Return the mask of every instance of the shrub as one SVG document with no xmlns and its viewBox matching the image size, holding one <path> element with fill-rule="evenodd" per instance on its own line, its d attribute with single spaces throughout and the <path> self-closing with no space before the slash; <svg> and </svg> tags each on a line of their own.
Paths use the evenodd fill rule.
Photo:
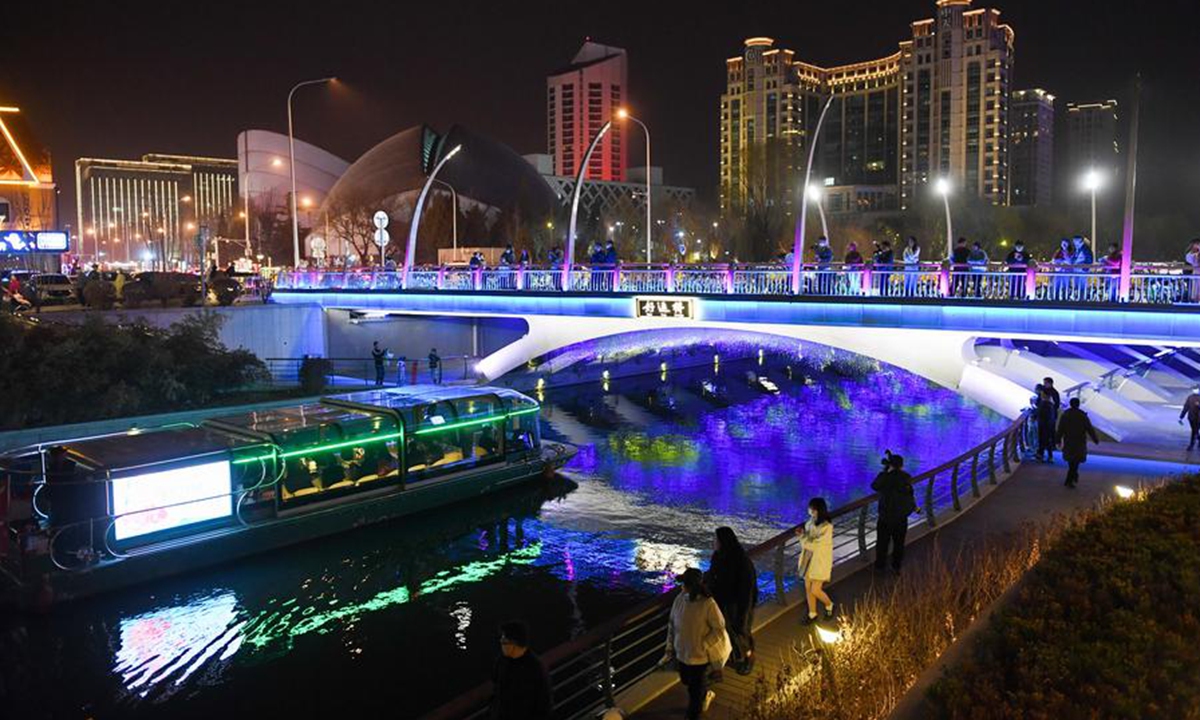
<svg viewBox="0 0 1200 720">
<path fill-rule="evenodd" d="M 1045 555 L 1015 600 L 991 624 L 968 660 L 951 670 L 931 691 L 930 697 L 942 718 L 1064 718 L 1077 717 L 1200 718 L 1200 571 L 1196 563 L 1200 550 L 1200 482 L 1194 478 L 1162 487 L 1136 501 L 1117 503 L 1066 533 Z"/>
<path fill-rule="evenodd" d="M 219 316 L 202 313 L 188 317 L 162 331 L 138 322 L 128 325 L 107 325 L 101 317 L 92 315 L 79 325 L 45 322 L 31 324 L 6 316 L 0 319 L 0 376 L 11 379 L 0 392 L 0 427 L 11 428 L 78 422 L 138 414 L 185 409 L 207 405 L 223 393 L 257 383 L 266 376 L 265 367 L 251 352 L 227 349 L 218 341 Z"/>
<path fill-rule="evenodd" d="M 321 393 L 325 390 L 327 377 L 333 370 L 332 364 L 328 359 L 308 356 L 306 355 L 302 360 L 299 370 L 299 376 L 300 384 L 305 394 L 316 395 Z"/>
</svg>

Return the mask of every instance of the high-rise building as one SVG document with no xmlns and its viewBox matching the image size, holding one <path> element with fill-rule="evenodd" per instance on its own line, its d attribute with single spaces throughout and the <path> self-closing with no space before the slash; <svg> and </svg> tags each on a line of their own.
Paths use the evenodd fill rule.
<svg viewBox="0 0 1200 720">
<path fill-rule="evenodd" d="M 998 205 L 1008 201 L 1008 102 L 1014 38 L 1012 28 L 999 22 L 999 10 L 970 8 L 972 0 L 936 0 L 936 17 L 911 24 L 911 39 L 900 42 L 898 52 L 878 59 L 828 68 L 796 60 L 794 51 L 777 48 L 769 37 L 747 39 L 743 55 L 727 60 L 727 89 L 721 100 L 720 196 L 723 210 L 742 208 L 753 202 L 778 202 L 790 206 L 798 196 L 810 136 L 814 134 L 824 102 L 833 97 L 818 142 L 813 180 L 825 186 L 830 196 L 846 198 L 845 211 L 905 208 L 912 204 L 924 185 L 945 176 L 955 188 Z"/>
<path fill-rule="evenodd" d="M 1109 182 L 1114 182 L 1120 172 L 1117 100 L 1108 100 L 1103 102 L 1085 103 L 1068 103 L 1066 115 L 1066 160 L 1063 178 L 1066 187 L 1077 184 L 1084 174 L 1092 170 L 1102 173 Z"/>
<path fill-rule="evenodd" d="M 208 227 L 212 236 L 236 236 L 239 225 L 236 216 L 239 207 L 238 160 L 148 153 L 140 160 L 81 158 L 75 162 L 77 211 L 82 254 L 101 253 L 112 261 L 136 262 L 166 254 L 168 261 L 196 259 L 193 239 L 202 225 Z"/>
<path fill-rule="evenodd" d="M 1054 113 L 1054 96 L 1041 89 L 1036 89 L 1013 91 L 1010 112 L 1009 156 L 1011 165 L 1010 204 L 1024 206 L 1047 206 L 1053 203 Z"/>
<path fill-rule="evenodd" d="M 568 67 L 547 76 L 547 131 L 548 153 L 553 159 L 555 176 L 575 176 L 590 144 L 605 122 L 609 121 L 623 104 L 627 85 L 627 53 L 622 49 L 596 43 L 586 41 Z M 620 123 L 614 123 L 597 148 L 588 165 L 585 180 L 624 182 L 627 163 L 627 151 Z"/>
</svg>

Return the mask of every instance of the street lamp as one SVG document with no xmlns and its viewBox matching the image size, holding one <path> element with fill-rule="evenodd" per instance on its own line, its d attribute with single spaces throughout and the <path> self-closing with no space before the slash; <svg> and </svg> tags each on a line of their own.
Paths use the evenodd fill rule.
<svg viewBox="0 0 1200 720">
<path fill-rule="evenodd" d="M 433 182 L 445 187 L 450 190 L 452 197 L 452 238 L 453 256 L 456 263 L 458 261 L 457 248 L 457 226 L 458 204 L 456 189 L 449 183 L 438 179 Z"/>
<path fill-rule="evenodd" d="M 1083 183 L 1086 190 L 1090 193 L 1091 201 L 1091 238 L 1094 248 L 1098 247 L 1096 212 L 1096 193 L 1103 183 L 1103 178 L 1095 169 L 1091 169 L 1085 174 Z"/>
<path fill-rule="evenodd" d="M 823 236 L 828 240 L 830 238 L 822 202 L 823 198 L 823 194 L 820 188 L 815 185 L 809 185 L 806 192 L 808 199 L 814 202 L 818 208 L 822 227 Z"/>
<path fill-rule="evenodd" d="M 792 294 L 799 294 L 801 289 L 801 270 L 804 252 L 805 227 L 807 211 L 807 203 L 801 200 L 801 211 L 797 219 L 793 252 L 792 283 Z M 833 100 L 832 94 L 824 104 L 813 133 L 809 140 L 808 155 L 803 187 L 807 188 L 811 181 L 811 172 L 815 154 L 815 149 L 825 117 Z"/>
<path fill-rule="evenodd" d="M 323 84 L 336 81 L 335 77 L 323 78 L 299 82 L 290 90 L 287 99 L 288 130 L 291 184 L 291 206 L 294 261 L 294 267 L 298 269 L 300 262 L 300 256 L 297 211 L 296 195 L 297 191 L 296 184 L 293 122 L 292 101 L 294 93 L 300 88 L 307 85 Z"/>
<path fill-rule="evenodd" d="M 944 205 L 946 217 L 947 257 L 950 258 L 953 254 L 953 236 L 950 210 L 948 201 L 948 197 L 951 191 L 951 186 L 950 181 L 946 178 L 942 177 L 935 180 L 935 191 L 942 197 Z"/>
<path fill-rule="evenodd" d="M 420 218 L 423 206 L 431 186 L 435 180 L 438 173 L 445 164 L 462 150 L 463 145 L 459 144 L 449 151 L 435 166 L 428 178 L 419 196 L 415 206 L 409 234 L 404 265 L 403 284 L 406 289 L 408 276 L 415 258 L 415 248 Z"/>
<path fill-rule="evenodd" d="M 643 129 L 645 137 L 646 153 L 645 169 L 646 175 L 646 262 L 651 263 L 652 244 L 651 177 L 651 142 L 648 127 L 641 121 L 632 115 L 624 108 L 620 108 L 617 112 L 618 119 L 623 120 L 629 119 L 638 124 Z"/>
<path fill-rule="evenodd" d="M 562 282 L 562 291 L 570 291 L 570 272 L 574 257 L 578 208 L 583 182 L 591 157 L 605 135 L 612 128 L 612 121 L 607 121 L 600 128 L 590 144 L 578 167 L 573 190 L 568 235 L 568 247 L 563 259 Z"/>
</svg>

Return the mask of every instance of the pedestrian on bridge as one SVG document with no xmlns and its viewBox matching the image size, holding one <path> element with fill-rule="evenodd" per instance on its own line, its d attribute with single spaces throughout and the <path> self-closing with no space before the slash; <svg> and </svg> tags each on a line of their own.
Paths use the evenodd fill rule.
<svg viewBox="0 0 1200 720">
<path fill-rule="evenodd" d="M 1077 396 L 1070 399 L 1070 407 L 1062 413 L 1058 423 L 1057 440 L 1061 443 L 1063 459 L 1068 463 L 1068 472 L 1064 485 L 1070 488 L 1075 488 L 1079 479 L 1078 466 L 1087 460 L 1087 440 L 1090 436 L 1093 443 L 1099 444 L 1098 436 L 1086 412 L 1080 408 L 1080 401 Z"/>
<path fill-rule="evenodd" d="M 894 573 L 899 574 L 904 556 L 906 536 L 909 516 L 917 509 L 911 475 L 904 471 L 904 460 L 902 456 L 891 454 L 890 451 L 885 453 L 882 470 L 871 484 L 872 489 L 879 495 L 876 535 L 876 553 L 874 569 L 882 572 L 887 565 L 890 548 L 891 554 L 891 567 Z"/>
<path fill-rule="evenodd" d="M 832 619 L 834 612 L 834 603 L 824 590 L 824 586 L 831 578 L 833 559 L 833 524 L 825 499 L 818 497 L 811 500 L 808 506 L 809 518 L 802 529 L 797 530 L 797 534 L 800 538 L 802 552 L 799 563 L 799 575 L 804 579 L 808 612 L 804 624 L 811 624 L 817 620 L 817 604 L 819 600 L 824 606 L 826 619 Z"/>
<path fill-rule="evenodd" d="M 1037 456 L 1040 462 L 1053 463 L 1053 453 L 1056 446 L 1055 434 L 1059 408 L 1057 391 L 1043 383 L 1036 386 L 1035 391 L 1035 417 L 1037 422 L 1038 436 Z"/>
<path fill-rule="evenodd" d="M 1181 425 L 1185 416 L 1188 421 L 1191 429 L 1190 440 L 1187 450 L 1191 452 L 1200 441 L 1200 387 L 1192 390 L 1191 394 L 1186 400 L 1181 411 L 1179 421 Z"/>
<path fill-rule="evenodd" d="M 552 713 L 552 690 L 548 671 L 544 663 L 529 647 L 529 630 L 524 622 L 507 622 L 500 627 L 501 656 L 497 661 L 492 673 L 493 691 L 489 716 L 493 720 L 549 720 Z"/>
</svg>

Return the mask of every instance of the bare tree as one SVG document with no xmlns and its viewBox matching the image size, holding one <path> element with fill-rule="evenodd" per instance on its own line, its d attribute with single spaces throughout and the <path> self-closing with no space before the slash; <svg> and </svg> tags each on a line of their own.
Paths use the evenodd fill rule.
<svg viewBox="0 0 1200 720">
<path fill-rule="evenodd" d="M 344 248 L 356 255 L 365 263 L 373 256 L 379 256 L 378 248 L 374 242 L 375 229 L 373 218 L 377 203 L 372 202 L 364 196 L 350 193 L 340 195 L 329 203 L 326 208 L 330 238 L 326 238 L 328 248 Z M 389 231 L 395 245 L 398 229 L 389 225 Z"/>
</svg>

